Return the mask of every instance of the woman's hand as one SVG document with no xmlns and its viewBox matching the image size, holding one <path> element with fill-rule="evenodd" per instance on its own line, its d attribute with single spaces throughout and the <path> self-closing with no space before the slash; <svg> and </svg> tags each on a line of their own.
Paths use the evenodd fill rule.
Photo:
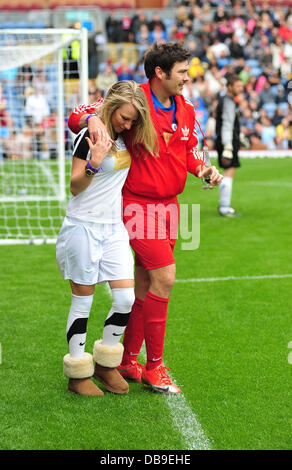
<svg viewBox="0 0 292 470">
<path fill-rule="evenodd" d="M 109 152 L 112 146 L 112 141 L 109 141 L 106 135 L 104 134 L 99 134 L 95 143 L 94 143 L 87 137 L 85 137 L 89 146 L 91 158 L 90 159 L 90 163 L 93 168 L 98 168 L 100 167 L 102 162 L 106 156 Z"/>
</svg>

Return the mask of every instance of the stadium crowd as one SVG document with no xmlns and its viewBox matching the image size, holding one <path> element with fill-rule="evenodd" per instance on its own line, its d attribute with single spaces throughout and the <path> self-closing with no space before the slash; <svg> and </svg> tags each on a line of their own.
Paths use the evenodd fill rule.
<svg viewBox="0 0 292 470">
<path fill-rule="evenodd" d="M 236 71 L 244 83 L 244 93 L 240 99 L 242 143 L 245 148 L 271 150 L 292 148 L 292 107 L 289 101 L 289 82 L 292 78 L 292 7 L 284 9 L 282 5 L 271 9 L 268 4 L 258 5 L 251 1 L 235 0 L 219 1 L 184 0 L 176 2 L 177 14 L 173 20 L 164 19 L 155 11 L 150 21 L 141 9 L 131 16 L 126 11 L 121 18 L 116 17 L 116 12 L 112 9 L 107 18 L 105 24 L 108 41 L 115 43 L 139 44 L 139 61 L 133 65 L 123 61 L 117 65 L 109 60 L 106 64 L 101 63 L 99 72 L 91 90 L 92 101 L 106 90 L 114 80 L 131 79 L 140 82 L 146 81 L 142 63 L 144 51 L 155 41 L 180 41 L 192 51 L 192 58 L 189 73 L 191 79 L 185 89 L 184 94 L 195 106 L 198 120 L 207 137 L 210 148 L 214 147 L 216 108 L 219 94 L 224 93 L 226 72 Z"/>
<path fill-rule="evenodd" d="M 217 98 L 225 91 L 227 72 L 235 71 L 240 77 L 244 85 L 244 92 L 239 100 L 242 143 L 243 148 L 258 150 L 292 149 L 292 101 L 289 94 L 290 84 L 292 94 L 292 7 L 274 6 L 272 10 L 267 3 L 260 5 L 248 0 L 176 0 L 175 5 L 175 16 L 162 16 L 155 10 L 151 13 L 141 10 L 119 12 L 109 9 L 104 22 L 104 28 L 89 35 L 89 103 L 95 102 L 116 81 L 130 79 L 142 83 L 147 81 L 143 67 L 143 57 L 147 48 L 155 41 L 179 41 L 191 50 L 192 57 L 189 70 L 190 80 L 184 91 L 185 97 L 192 101 L 195 107 L 198 120 L 207 138 L 209 148 L 214 149 Z M 48 158 L 56 158 L 56 147 L 52 144 L 56 127 L 56 99 L 53 95 L 54 91 L 46 70 L 32 76 L 30 68 L 0 72 L 0 87 L 1 153 L 10 158 L 30 158 L 32 147 L 35 155 L 46 154 Z M 15 111 L 16 90 L 15 80 L 23 86 L 23 102 L 19 104 L 27 118 L 19 125 L 19 113 Z M 70 87 L 71 98 L 66 101 L 68 114 L 77 103 L 74 88 Z M 69 154 L 70 136 L 66 134 L 67 149 Z"/>
</svg>

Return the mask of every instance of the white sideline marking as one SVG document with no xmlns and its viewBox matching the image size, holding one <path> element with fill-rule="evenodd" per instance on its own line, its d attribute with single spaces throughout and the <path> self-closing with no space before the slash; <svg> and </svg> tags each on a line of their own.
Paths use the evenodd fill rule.
<svg viewBox="0 0 292 470">
<path fill-rule="evenodd" d="M 183 394 L 177 395 L 166 395 L 166 401 L 169 407 L 172 417 L 174 426 L 177 428 L 186 444 L 186 450 L 211 450 L 211 446 L 209 441 L 205 435 L 203 430 L 196 416 L 190 408 Z"/>
<path fill-rule="evenodd" d="M 211 445 L 202 428 L 196 416 L 188 404 L 183 394 L 164 395 L 172 417 L 173 424 L 180 434 L 186 445 L 186 450 L 211 450 Z M 146 358 L 145 343 L 142 344 L 141 354 L 146 362 Z M 174 378 L 169 374 L 171 376 L 171 380 L 175 383 Z"/>
<path fill-rule="evenodd" d="M 203 430 L 196 416 L 187 403 L 183 393 L 176 395 L 165 395 L 167 405 L 169 407 L 174 427 L 178 430 L 186 444 L 186 450 L 211 450 L 211 446 L 209 441 L 205 435 Z M 145 343 L 143 343 L 141 353 L 146 362 L 146 356 Z M 111 297 L 111 291 L 108 283 L 106 283 L 106 291 Z M 175 380 L 171 377 L 172 380 L 175 384 Z"/>
<path fill-rule="evenodd" d="M 292 187 L 292 182 L 286 181 L 245 181 L 241 181 L 240 184 L 256 186 L 271 187 Z"/>
<path fill-rule="evenodd" d="M 282 274 L 276 275 L 278 274 L 271 274 L 273 275 L 269 275 L 241 276 L 214 277 L 206 278 L 200 278 L 180 279 L 176 279 L 175 283 L 180 283 L 211 282 L 223 281 L 238 280 L 252 280 L 271 279 L 292 278 L 292 274 Z"/>
</svg>

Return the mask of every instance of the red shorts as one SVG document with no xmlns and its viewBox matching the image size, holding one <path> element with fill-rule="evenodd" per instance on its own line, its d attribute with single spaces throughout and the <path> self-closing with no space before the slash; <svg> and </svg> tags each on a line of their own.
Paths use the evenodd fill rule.
<svg viewBox="0 0 292 470">
<path fill-rule="evenodd" d="M 135 253 L 135 266 L 142 266 L 147 270 L 163 267 L 175 263 L 173 253 L 178 231 L 179 207 L 176 197 L 166 202 L 156 201 L 135 201 L 123 200 L 123 209 L 124 223 L 129 234 L 130 240 L 130 244 Z"/>
</svg>

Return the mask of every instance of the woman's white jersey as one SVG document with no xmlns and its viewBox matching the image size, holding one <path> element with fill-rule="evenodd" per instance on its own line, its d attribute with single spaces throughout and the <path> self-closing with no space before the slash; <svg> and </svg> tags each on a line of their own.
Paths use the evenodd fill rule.
<svg viewBox="0 0 292 470">
<path fill-rule="evenodd" d="M 85 222 L 106 223 L 119 223 L 122 219 L 122 211 L 121 192 L 131 164 L 131 157 L 127 150 L 121 135 L 115 142 L 117 150 L 116 155 L 107 155 L 101 164 L 102 170 L 93 176 L 87 176 L 92 179 L 90 184 L 86 189 L 76 196 L 72 196 L 69 201 L 66 214 L 69 217 L 77 218 Z M 85 137 L 89 137 L 88 128 L 84 128 L 79 133 L 74 142 L 73 156 L 86 160 L 90 160 L 90 152 L 88 144 Z"/>
</svg>

